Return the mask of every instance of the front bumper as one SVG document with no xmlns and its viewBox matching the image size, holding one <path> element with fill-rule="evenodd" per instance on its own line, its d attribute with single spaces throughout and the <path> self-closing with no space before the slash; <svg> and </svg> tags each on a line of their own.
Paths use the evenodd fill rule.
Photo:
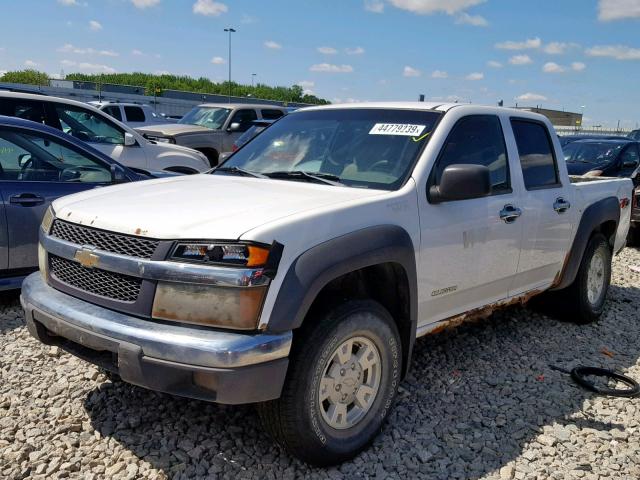
<svg viewBox="0 0 640 480">
<path fill-rule="evenodd" d="M 253 403 L 279 398 L 284 381 L 292 338 L 291 332 L 275 335 L 222 332 L 200 327 L 175 325 L 142 319 L 113 311 L 70 296 L 47 285 L 39 273 L 34 273 L 25 280 L 22 286 L 21 300 L 30 333 L 45 344 L 55 345 L 87 361 L 117 373 L 124 381 L 154 390 L 187 397 L 229 404 Z"/>
</svg>

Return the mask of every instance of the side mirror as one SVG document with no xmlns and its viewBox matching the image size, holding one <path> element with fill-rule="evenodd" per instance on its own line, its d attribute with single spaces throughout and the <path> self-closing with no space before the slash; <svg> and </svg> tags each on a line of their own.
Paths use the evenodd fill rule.
<svg viewBox="0 0 640 480">
<path fill-rule="evenodd" d="M 220 164 L 228 159 L 233 153 L 234 152 L 223 152 L 219 154 L 218 159 L 218 164 Z"/>
<path fill-rule="evenodd" d="M 119 165 L 115 164 L 110 164 L 111 182 L 113 184 L 118 184 L 125 183 L 129 181 L 123 169 Z"/>
<path fill-rule="evenodd" d="M 124 145 L 127 146 L 133 146 L 137 144 L 136 140 L 133 134 L 129 133 L 130 132 L 125 132 L 124 135 Z"/>
<path fill-rule="evenodd" d="M 431 186 L 428 193 L 428 196 L 431 203 L 440 203 L 446 201 L 452 201 L 470 199 L 484 197 L 490 195 L 492 190 L 490 172 L 489 168 L 485 166 L 470 164 L 456 164 L 446 167 L 441 176 L 440 184 Z"/>
<path fill-rule="evenodd" d="M 26 153 L 18 156 L 18 164 L 20 168 L 23 168 L 28 164 L 32 157 L 30 153 Z"/>
<path fill-rule="evenodd" d="M 232 132 L 237 131 L 241 128 L 241 124 L 238 122 L 234 122 L 232 123 L 231 123 L 227 130 L 228 132 Z"/>
</svg>

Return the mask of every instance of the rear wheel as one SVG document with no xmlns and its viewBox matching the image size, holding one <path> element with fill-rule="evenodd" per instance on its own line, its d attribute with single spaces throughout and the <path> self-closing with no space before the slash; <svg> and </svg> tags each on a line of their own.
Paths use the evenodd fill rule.
<svg viewBox="0 0 640 480">
<path fill-rule="evenodd" d="M 572 285 L 560 292 L 560 301 L 564 304 L 560 306 L 566 314 L 570 309 L 573 318 L 576 323 L 584 324 L 596 321 L 602 314 L 611 279 L 611 267 L 612 255 L 610 245 L 602 234 L 597 233 L 591 237 L 585 251 L 576 277 Z"/>
<path fill-rule="evenodd" d="M 379 431 L 395 399 L 401 370 L 401 347 L 397 328 L 389 313 L 378 303 L 371 301 L 351 301 L 316 318 L 309 318 L 297 337 L 285 385 L 280 399 L 258 405 L 258 411 L 264 427 L 278 443 L 294 456 L 314 465 L 332 465 L 351 458 L 368 446 Z"/>
</svg>

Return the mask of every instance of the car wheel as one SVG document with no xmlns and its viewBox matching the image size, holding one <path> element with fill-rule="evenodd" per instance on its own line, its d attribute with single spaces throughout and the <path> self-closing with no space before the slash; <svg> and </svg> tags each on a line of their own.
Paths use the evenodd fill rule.
<svg viewBox="0 0 640 480">
<path fill-rule="evenodd" d="M 318 317 L 308 318 L 300 331 L 296 332 L 289 370 L 280 399 L 257 405 L 259 414 L 265 428 L 277 442 L 291 454 L 308 463 L 320 466 L 336 464 L 351 458 L 367 447 L 379 431 L 394 401 L 400 377 L 402 357 L 398 330 L 390 314 L 378 303 L 371 301 L 350 301 Z"/>
<path fill-rule="evenodd" d="M 574 281 L 564 292 L 565 306 L 573 312 L 575 322 L 581 324 L 590 323 L 597 320 L 602 314 L 611 279 L 611 267 L 612 255 L 610 246 L 605 237 L 599 233 L 592 236 L 585 250 L 578 272 Z"/>
</svg>

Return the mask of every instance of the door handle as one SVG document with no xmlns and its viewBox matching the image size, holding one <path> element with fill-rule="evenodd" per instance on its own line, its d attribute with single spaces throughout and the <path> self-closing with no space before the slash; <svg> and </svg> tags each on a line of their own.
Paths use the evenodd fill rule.
<svg viewBox="0 0 640 480">
<path fill-rule="evenodd" d="M 506 223 L 514 223 L 517 218 L 521 216 L 522 210 L 510 204 L 508 204 L 501 210 L 499 214 L 501 219 Z"/>
<path fill-rule="evenodd" d="M 17 204 L 23 206 L 35 206 L 43 204 L 46 200 L 44 198 L 38 195 L 30 193 L 22 193 L 22 194 L 10 196 L 8 201 L 12 204 Z"/>
<path fill-rule="evenodd" d="M 564 213 L 570 208 L 571 204 L 563 198 L 559 197 L 560 198 L 557 198 L 553 205 L 554 210 L 559 214 L 563 214 Z"/>
</svg>

